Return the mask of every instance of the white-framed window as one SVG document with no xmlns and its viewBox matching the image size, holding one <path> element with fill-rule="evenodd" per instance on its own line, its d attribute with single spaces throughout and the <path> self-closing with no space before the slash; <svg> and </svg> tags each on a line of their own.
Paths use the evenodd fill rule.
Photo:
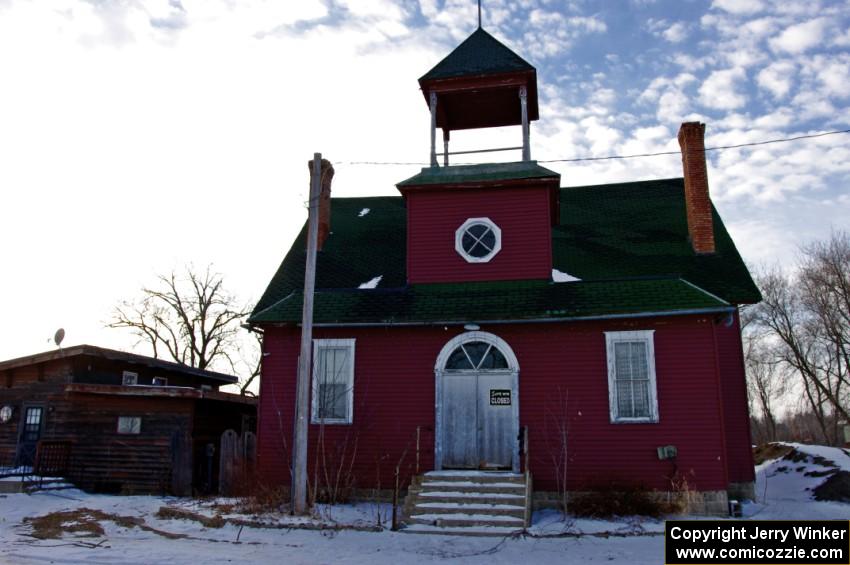
<svg viewBox="0 0 850 565">
<path fill-rule="evenodd" d="M 152 386 L 164 386 L 162 387 L 168 386 L 168 379 L 165 377 L 162 377 L 156 376 L 152 378 Z"/>
<path fill-rule="evenodd" d="M 653 423 L 659 421 L 654 352 L 654 330 L 605 332 L 607 356 L 609 395 L 610 417 L 612 423 Z"/>
<path fill-rule="evenodd" d="M 313 367 L 311 423 L 350 424 L 353 420 L 354 359 L 355 339 L 314 339 L 313 344 Z"/>
<path fill-rule="evenodd" d="M 458 254 L 468 262 L 473 263 L 489 262 L 501 249 L 502 241 L 500 228 L 488 218 L 469 218 L 457 229 L 455 239 L 455 248 Z"/>
<path fill-rule="evenodd" d="M 471 371 L 494 370 L 509 370 L 508 361 L 502 352 L 492 344 L 482 341 L 468 341 L 459 345 L 449 356 L 445 364 L 445 371 Z"/>
<path fill-rule="evenodd" d="M 122 376 L 122 385 L 138 385 L 138 373 L 129 371 L 123 371 Z"/>
<path fill-rule="evenodd" d="M 141 426 L 141 417 L 135 416 L 118 416 L 117 431 L 120 434 L 140 434 Z"/>
</svg>

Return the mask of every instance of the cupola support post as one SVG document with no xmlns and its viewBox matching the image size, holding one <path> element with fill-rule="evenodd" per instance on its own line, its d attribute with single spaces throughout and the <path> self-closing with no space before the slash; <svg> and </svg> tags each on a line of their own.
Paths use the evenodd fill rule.
<svg viewBox="0 0 850 565">
<path fill-rule="evenodd" d="M 437 160 L 436 147 L 437 101 L 437 93 L 432 91 L 430 94 L 430 100 L 429 104 L 430 108 L 431 126 L 431 142 L 430 165 L 434 167 L 438 166 Z"/>
<path fill-rule="evenodd" d="M 523 85 L 519 89 L 519 95 L 521 107 L 522 127 L 522 136 L 523 140 L 522 145 L 522 161 L 531 161 L 530 148 L 530 132 L 528 114 L 527 87 Z"/>
</svg>

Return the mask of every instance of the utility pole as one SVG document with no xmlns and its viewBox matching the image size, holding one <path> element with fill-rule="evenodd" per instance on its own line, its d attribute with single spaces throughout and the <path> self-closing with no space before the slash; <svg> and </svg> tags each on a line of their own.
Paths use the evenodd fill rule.
<svg viewBox="0 0 850 565">
<path fill-rule="evenodd" d="M 308 414 L 312 350 L 312 331 L 318 228 L 319 219 L 318 214 L 321 183 L 321 153 L 315 153 L 311 164 L 312 170 L 310 192 L 308 204 L 308 235 L 306 265 L 304 279 L 301 344 L 297 378 L 295 436 L 293 450 L 292 497 L 292 509 L 294 514 L 302 515 L 308 513 L 307 496 L 307 458 L 308 436 Z"/>
</svg>

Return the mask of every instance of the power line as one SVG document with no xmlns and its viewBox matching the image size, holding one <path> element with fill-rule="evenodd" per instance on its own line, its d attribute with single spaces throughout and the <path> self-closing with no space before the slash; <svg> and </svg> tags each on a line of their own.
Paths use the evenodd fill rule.
<svg viewBox="0 0 850 565">
<path fill-rule="evenodd" d="M 803 139 L 815 138 L 839 134 L 850 133 L 850 129 L 846 129 L 844 130 L 839 130 L 807 135 L 803 135 L 794 137 L 777 139 L 736 145 L 720 146 L 706 149 L 706 151 L 728 149 L 750 146 L 754 146 L 770 144 L 774 143 L 787 142 Z"/>
<path fill-rule="evenodd" d="M 335 165 L 387 165 L 410 166 L 429 166 L 431 163 L 421 162 L 398 162 L 376 161 L 338 161 L 333 163 Z M 465 164 L 472 164 L 470 163 L 462 163 Z"/>
<path fill-rule="evenodd" d="M 628 159 L 669 155 L 677 155 L 681 153 L 680 151 L 669 151 L 665 152 L 647 153 L 640 154 L 620 155 L 616 155 L 597 157 L 569 158 L 563 159 L 539 160 L 539 163 L 572 162 L 597 161 L 609 160 Z M 710 149 L 704 149 L 707 151 Z"/>
<path fill-rule="evenodd" d="M 705 152 L 716 151 L 796 141 L 798 140 L 816 138 L 833 135 L 850 133 L 850 129 L 845 129 L 812 134 L 731 145 L 708 147 L 704 149 Z M 607 156 L 538 160 L 539 163 L 574 162 L 586 162 L 610 160 L 617 160 L 674 155 L 678 155 L 681 151 L 666 151 L 662 152 L 621 155 L 611 155 Z M 429 166 L 429 163 L 423 162 L 387 161 L 341 161 L 334 164 L 348 165 L 401 166 Z M 456 163 L 461 166 L 475 163 Z"/>
</svg>

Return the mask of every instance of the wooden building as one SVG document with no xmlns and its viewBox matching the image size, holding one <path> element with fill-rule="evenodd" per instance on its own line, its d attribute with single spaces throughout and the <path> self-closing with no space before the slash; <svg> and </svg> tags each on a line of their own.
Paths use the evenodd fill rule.
<svg viewBox="0 0 850 565">
<path fill-rule="evenodd" d="M 99 492 L 191 494 L 215 489 L 218 469 L 218 445 L 223 432 L 230 429 L 240 434 L 255 429 L 256 399 L 219 391 L 220 386 L 237 383 L 236 377 L 139 355 L 86 345 L 82 345 L 0 362 L 0 468 L 31 467 L 39 456 L 64 458 L 64 476 L 81 488 Z"/>
<path fill-rule="evenodd" d="M 561 176 L 530 159 L 529 122 L 537 118 L 536 69 L 480 28 L 419 81 L 431 114 L 431 166 L 397 185 L 400 197 L 330 198 L 330 163 L 323 163 L 315 301 L 309 475 L 330 460 L 359 488 L 385 488 L 401 461 L 402 483 L 423 486 L 430 480 L 444 491 L 469 489 L 469 483 L 495 472 L 502 480 L 517 480 L 521 497 L 531 489 L 531 474 L 538 501 L 562 492 L 633 485 L 662 493 L 689 493 L 695 505 L 690 509 L 715 514 L 726 512 L 728 495 L 751 496 L 754 481 L 738 305 L 759 302 L 760 295 L 710 199 L 701 124 L 685 122 L 678 133 L 683 156 L 683 178 L 563 188 Z M 267 482 L 287 485 L 303 301 L 306 225 L 288 252 L 249 321 L 265 333 L 259 409 L 258 470 Z M 448 151 L 451 130 L 514 125 L 522 128 L 522 161 L 478 165 L 450 165 Z M 487 498 L 446 497 L 447 504 L 477 499 L 479 511 Z M 442 129 L 444 153 L 437 153 L 437 129 Z M 424 514 L 433 517 L 440 492 Z M 446 481 L 460 480 L 462 489 L 446 488 Z"/>
</svg>

